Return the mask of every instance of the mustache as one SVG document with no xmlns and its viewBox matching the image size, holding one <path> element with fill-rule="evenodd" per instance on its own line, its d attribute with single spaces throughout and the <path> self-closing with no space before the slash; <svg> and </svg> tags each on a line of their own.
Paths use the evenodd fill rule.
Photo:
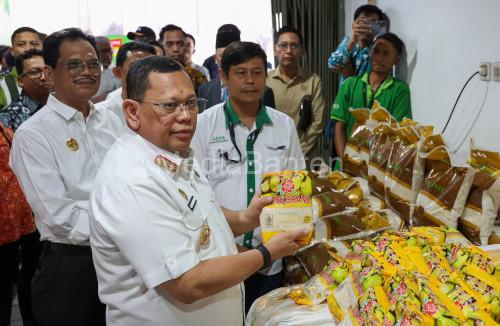
<svg viewBox="0 0 500 326">
<path fill-rule="evenodd" d="M 84 82 L 90 82 L 94 83 L 98 80 L 96 78 L 90 77 L 84 77 L 76 79 L 73 81 L 77 83 Z"/>
</svg>

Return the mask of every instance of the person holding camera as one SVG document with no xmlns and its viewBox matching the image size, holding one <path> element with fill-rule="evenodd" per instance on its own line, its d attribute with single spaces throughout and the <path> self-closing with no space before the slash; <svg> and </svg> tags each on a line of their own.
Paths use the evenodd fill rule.
<svg viewBox="0 0 500 326">
<path fill-rule="evenodd" d="M 278 62 L 277 68 L 269 72 L 266 81 L 267 86 L 273 90 L 276 104 L 276 109 L 285 113 L 293 119 L 297 129 L 302 150 L 305 156 L 312 156 L 313 151 L 323 129 L 323 114 L 325 106 L 320 77 L 312 72 L 305 70 L 300 67 L 300 61 L 305 51 L 302 37 L 296 29 L 291 27 L 283 27 L 276 33 L 274 48 L 274 52 Z"/>
<path fill-rule="evenodd" d="M 347 77 L 354 76 L 360 76 L 369 70 L 370 66 L 370 62 L 369 58 L 372 45 L 375 37 L 386 32 L 386 16 L 379 8 L 373 5 L 363 5 L 356 9 L 354 16 L 354 21 L 352 25 L 352 37 L 345 36 L 337 48 L 330 56 L 328 60 L 328 67 L 341 75 L 341 84 Z"/>
<path fill-rule="evenodd" d="M 370 62 L 371 66 L 370 71 L 365 73 L 361 76 L 350 77 L 342 84 L 337 95 L 331 111 L 331 119 L 335 121 L 334 138 L 335 149 L 339 157 L 342 157 L 347 140 L 350 138 L 355 120 L 349 110 L 352 108 L 366 108 L 371 109 L 377 100 L 380 105 L 388 110 L 392 117 L 399 121 L 406 117 L 411 119 L 411 99 L 409 87 L 407 83 L 391 76 L 392 67 L 399 63 L 401 54 L 404 48 L 404 43 L 398 36 L 392 33 L 386 33 L 376 37 L 370 56 Z M 336 169 L 340 168 L 338 160 L 336 164 Z"/>
</svg>

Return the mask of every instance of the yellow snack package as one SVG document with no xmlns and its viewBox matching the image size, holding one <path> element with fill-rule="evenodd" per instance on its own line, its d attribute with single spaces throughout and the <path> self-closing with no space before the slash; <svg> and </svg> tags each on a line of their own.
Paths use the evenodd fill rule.
<svg viewBox="0 0 500 326">
<path fill-rule="evenodd" d="M 261 196 L 273 196 L 273 202 L 265 207 L 260 214 L 260 223 L 263 242 L 265 245 L 272 237 L 281 233 L 302 228 L 311 230 L 305 237 L 298 241 L 304 244 L 308 244 L 311 239 L 313 230 L 312 193 L 312 183 L 307 171 L 300 171 L 284 171 L 267 173 L 262 176 L 261 189 Z"/>
</svg>

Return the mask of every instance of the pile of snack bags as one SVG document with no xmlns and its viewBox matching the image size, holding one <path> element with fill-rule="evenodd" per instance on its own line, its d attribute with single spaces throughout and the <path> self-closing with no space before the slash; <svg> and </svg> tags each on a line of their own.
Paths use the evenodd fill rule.
<svg viewBox="0 0 500 326">
<path fill-rule="evenodd" d="M 476 147 L 472 142 L 468 165 L 457 164 L 440 134 L 433 134 L 433 128 L 408 119 L 398 122 L 377 102 L 372 110 L 362 109 L 350 110 L 356 120 L 342 160 L 342 170 L 321 174 L 305 171 L 282 171 L 263 176 L 261 194 L 274 197 L 273 203 L 261 216 L 262 237 L 267 241 L 276 234 L 300 227 L 308 227 L 312 232 L 305 240 L 311 244 L 292 256 L 285 258 L 285 276 L 290 287 L 277 290 L 257 301 L 250 313 L 250 325 L 259 312 L 266 325 L 272 325 L 271 319 L 280 323 L 318 325 L 329 322 L 319 313 L 328 310 L 338 325 L 496 325 L 500 320 L 500 274 L 494 261 L 476 245 L 500 244 L 500 153 Z M 291 299 L 296 308 L 290 307 L 285 298 Z"/>
<path fill-rule="evenodd" d="M 456 235 L 458 231 L 445 227 L 414 227 L 407 231 L 387 231 L 370 240 L 356 240 L 352 242 L 350 251 L 343 257 L 336 254 L 335 250 L 330 250 L 328 262 L 320 273 L 315 275 L 303 285 L 293 287 L 288 294 L 297 305 L 314 305 L 327 301 L 330 312 L 339 325 L 496 325 L 500 318 L 500 270 L 484 251 L 470 244 L 466 239 Z"/>
<path fill-rule="evenodd" d="M 438 226 L 443 225 L 460 229 L 475 245 L 484 245 L 497 242 L 494 225 L 498 214 L 500 199 L 500 153 L 480 148 L 471 142 L 470 157 L 466 165 L 457 163 L 440 134 L 433 134 L 433 127 L 421 125 L 415 121 L 406 118 L 398 124 L 388 111 L 376 103 L 372 110 L 352 108 L 351 112 L 356 120 L 351 136 L 347 143 L 345 152 L 342 158 L 343 172 L 353 177 L 358 177 L 367 180 L 370 193 L 378 198 L 389 208 L 401 217 L 407 226 Z"/>
</svg>

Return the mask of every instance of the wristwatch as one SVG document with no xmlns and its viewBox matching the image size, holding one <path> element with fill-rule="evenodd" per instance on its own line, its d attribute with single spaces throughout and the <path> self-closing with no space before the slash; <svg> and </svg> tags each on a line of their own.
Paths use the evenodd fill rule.
<svg viewBox="0 0 500 326">
<path fill-rule="evenodd" d="M 261 244 L 254 248 L 259 251 L 260 251 L 263 257 L 264 262 L 262 267 L 261 268 L 261 269 L 265 269 L 271 266 L 272 260 L 271 262 L 271 257 L 270 253 L 266 247 L 262 244 Z"/>
</svg>

